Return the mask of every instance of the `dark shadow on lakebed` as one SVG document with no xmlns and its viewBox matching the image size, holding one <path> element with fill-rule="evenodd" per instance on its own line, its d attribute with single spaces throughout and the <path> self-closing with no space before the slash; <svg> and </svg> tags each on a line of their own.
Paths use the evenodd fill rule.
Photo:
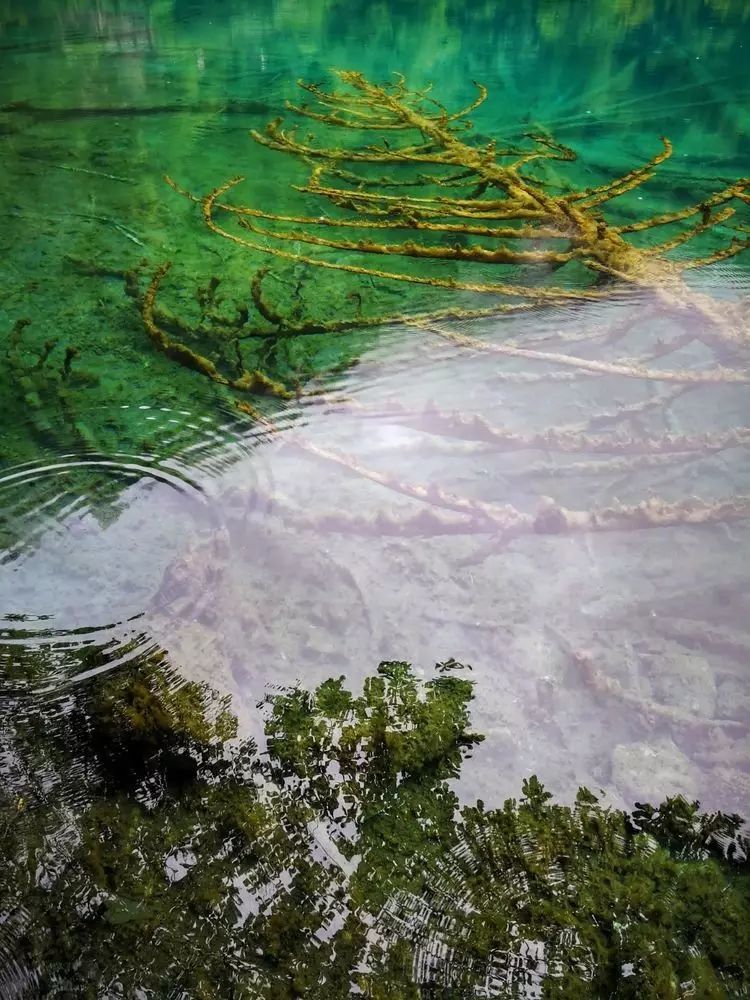
<svg viewBox="0 0 750 1000">
<path fill-rule="evenodd" d="M 345 997 L 356 995 L 378 998 L 746 996 L 750 981 L 750 884 L 744 823 L 738 816 L 700 813 L 698 804 L 675 796 L 656 808 L 639 803 L 630 814 L 609 808 L 583 787 L 572 805 L 556 804 L 535 776 L 524 781 L 521 796 L 498 807 L 461 805 L 452 785 L 483 736 L 472 731 L 469 707 L 474 692 L 468 669 L 455 661 L 437 664 L 433 679 L 421 682 L 406 662 L 383 662 L 355 695 L 334 677 L 310 692 L 300 687 L 272 692 L 259 707 L 264 721 L 264 747 L 239 736 L 229 702 L 206 685 L 183 681 L 161 652 L 137 657 L 121 670 L 98 674 L 92 659 L 87 681 L 65 681 L 52 644 L 42 652 L 6 644 L 2 720 L 2 797 L 0 801 L 0 991 L 4 997 Z"/>
</svg>

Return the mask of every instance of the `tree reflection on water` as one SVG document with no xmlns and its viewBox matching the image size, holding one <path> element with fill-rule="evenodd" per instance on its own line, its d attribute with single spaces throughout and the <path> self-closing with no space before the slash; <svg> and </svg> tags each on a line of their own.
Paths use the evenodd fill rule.
<svg viewBox="0 0 750 1000">
<path fill-rule="evenodd" d="M 521 798 L 496 808 L 462 805 L 451 785 L 483 737 L 470 730 L 471 681 L 460 663 L 439 664 L 434 678 L 423 683 L 406 663 L 382 663 L 356 696 L 335 678 L 308 692 L 300 687 L 271 693 L 262 705 L 266 747 L 240 737 L 228 702 L 205 684 L 185 683 L 162 655 L 140 657 L 123 670 L 60 686 L 40 703 L 39 693 L 55 669 L 52 652 L 21 653 L 17 645 L 4 661 L 9 666 L 4 715 L 0 895 L 3 996 L 335 997 L 618 996 L 743 996 L 750 982 L 747 842 L 738 816 L 700 814 L 697 804 L 671 798 L 658 809 L 639 804 L 631 815 L 609 809 L 583 788 L 572 806 L 556 804 L 534 776 L 524 782 Z M 25 708 L 30 693 L 37 692 L 33 713 Z"/>
</svg>

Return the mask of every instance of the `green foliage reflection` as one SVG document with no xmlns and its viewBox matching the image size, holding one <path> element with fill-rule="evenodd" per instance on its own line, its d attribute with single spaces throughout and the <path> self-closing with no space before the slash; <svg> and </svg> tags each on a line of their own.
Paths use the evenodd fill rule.
<svg viewBox="0 0 750 1000">
<path fill-rule="evenodd" d="M 744 996 L 750 981 L 750 904 L 746 849 L 739 817 L 699 814 L 697 805 L 673 798 L 658 809 L 641 805 L 630 815 L 606 808 L 584 788 L 572 806 L 556 805 L 535 776 L 524 783 L 522 798 L 495 809 L 462 806 L 451 783 L 482 737 L 470 731 L 471 683 L 453 660 L 426 683 L 405 663 L 383 663 L 356 696 L 334 678 L 310 692 L 300 688 L 271 695 L 264 704 L 267 750 L 239 737 L 226 702 L 205 685 L 184 682 L 157 656 L 116 675 L 64 691 L 41 728 L 25 729 L 23 706 L 16 704 L 4 760 L 22 760 L 32 740 L 42 778 L 34 798 L 19 797 L 8 780 L 0 832 L 4 859 L 0 880 L 5 986 L 23 996 L 296 997 L 456 998 L 481 996 L 681 997 L 689 988 L 702 997 Z M 26 676 L 42 679 L 46 664 L 37 657 Z"/>
</svg>

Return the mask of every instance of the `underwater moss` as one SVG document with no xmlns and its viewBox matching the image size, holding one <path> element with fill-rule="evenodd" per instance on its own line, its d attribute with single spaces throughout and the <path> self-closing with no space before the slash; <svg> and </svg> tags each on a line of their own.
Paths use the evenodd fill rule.
<svg viewBox="0 0 750 1000">
<path fill-rule="evenodd" d="M 576 261 L 591 272 L 653 291 L 667 308 L 701 314 L 707 329 L 700 336 L 734 354 L 749 347 L 742 309 L 693 291 L 682 278 L 683 271 L 720 261 L 743 251 L 750 243 L 738 237 L 704 257 L 681 259 L 666 257 L 669 252 L 727 222 L 736 213 L 731 203 L 749 203 L 748 179 L 740 179 L 697 204 L 628 224 L 614 225 L 601 216 L 600 207 L 642 185 L 673 152 L 668 138 L 650 161 L 607 183 L 560 195 L 548 191 L 543 180 L 526 175 L 527 164 L 548 160 L 571 161 L 576 153 L 544 134 L 529 133 L 530 147 L 472 144 L 464 140 L 472 126 L 468 117 L 489 95 L 480 84 L 477 99 L 464 109 L 452 114 L 427 91 L 409 91 L 402 75 L 391 86 L 376 85 L 355 71 L 336 71 L 349 90 L 338 92 L 299 82 L 320 109 L 287 103 L 292 112 L 335 129 L 356 133 L 367 130 L 415 133 L 422 141 L 408 145 L 322 146 L 312 138 L 303 143 L 276 118 L 263 133 L 251 133 L 257 142 L 305 161 L 321 161 L 301 190 L 355 216 L 284 216 L 252 207 L 227 204 L 221 199 L 245 178 L 235 177 L 199 200 L 208 229 L 250 250 L 323 268 L 384 279 L 527 300 L 535 308 L 605 296 L 612 291 L 596 287 L 549 287 L 543 284 L 487 283 L 404 272 L 385 272 L 366 265 L 345 263 L 285 250 L 277 244 L 288 241 L 363 254 L 507 265 L 563 265 Z M 350 240 L 326 238 L 314 232 L 321 227 L 428 231 L 515 241 L 562 242 L 566 248 L 522 250 L 502 244 L 489 246 L 473 243 L 420 244 L 411 239 L 389 244 L 366 238 Z M 408 168 L 439 165 L 453 173 L 420 175 L 423 188 L 442 188 L 457 181 L 474 189 L 466 196 L 391 194 L 369 190 L 364 185 L 399 188 L 397 176 L 376 178 L 339 169 L 340 162 Z M 689 220 L 697 215 L 701 221 L 654 246 L 635 246 L 625 236 Z M 214 218 L 219 210 L 233 215 L 243 228 L 268 241 L 250 240 L 222 227 Z M 293 229 L 263 229 L 255 218 L 298 226 Z M 330 181 L 343 176 L 349 187 L 334 186 Z M 411 188 L 415 179 L 409 174 L 404 181 Z M 469 223 L 446 221 L 466 218 Z"/>
<path fill-rule="evenodd" d="M 668 138 L 649 161 L 606 183 L 563 192 L 538 174 L 540 164 L 572 162 L 576 153 L 537 129 L 518 144 L 472 141 L 470 116 L 489 95 L 480 85 L 475 102 L 452 114 L 428 90 L 410 91 L 403 76 L 390 85 L 376 85 L 355 71 L 337 72 L 346 89 L 331 91 L 300 82 L 309 102 L 288 107 L 314 128 L 341 133 L 342 145 L 327 144 L 312 134 L 303 141 L 278 118 L 254 139 L 313 168 L 306 183 L 297 187 L 306 200 L 326 203 L 321 213 L 280 214 L 226 200 L 243 178 L 234 177 L 200 198 L 166 178 L 175 191 L 199 204 L 204 225 L 239 248 L 349 280 L 412 285 L 415 295 L 400 314 L 368 314 L 371 285 L 354 286 L 348 295 L 355 315 L 328 318 L 299 315 L 300 305 L 282 307 L 267 295 L 268 265 L 253 271 L 250 299 L 260 323 L 240 336 L 295 345 L 309 336 L 336 337 L 396 322 L 425 337 L 441 338 L 464 350 L 544 367 L 544 371 L 497 370 L 496 379 L 509 382 L 562 381 L 606 376 L 667 384 L 653 401 L 619 406 L 615 414 L 596 414 L 587 423 L 521 435 L 472 415 L 442 413 L 434 404 L 421 416 L 404 412 L 403 423 L 466 441 L 491 442 L 503 450 L 586 451 L 597 457 L 578 466 L 582 472 L 655 465 L 658 455 L 678 455 L 746 445 L 750 429 L 740 426 L 717 436 L 590 434 L 599 419 L 613 426 L 650 409 L 656 413 L 693 385 L 748 385 L 747 301 L 720 300 L 692 288 L 685 275 L 740 252 L 748 245 L 738 224 L 731 239 L 701 256 L 674 256 L 686 246 L 726 232 L 749 199 L 750 182 L 744 177 L 692 205 L 633 221 L 608 220 L 613 201 L 645 184 L 673 152 Z M 660 498 L 587 510 L 570 509 L 543 495 L 531 512 L 450 495 L 438 486 L 397 481 L 350 456 L 321 449 L 297 434 L 294 442 L 311 455 L 431 508 L 429 512 L 399 518 L 389 513 L 347 515 L 332 511 L 311 519 L 305 511 L 288 512 L 300 527 L 369 534 L 376 530 L 404 536 L 455 533 L 489 536 L 475 558 L 480 559 L 521 536 L 655 529 L 680 525 L 706 525 L 750 517 L 748 496 Z M 639 305 L 632 317 L 597 331 L 559 335 L 573 350 L 550 350 L 542 339 L 501 340 L 468 333 L 470 320 L 572 308 L 613 298 L 619 303 L 648 291 L 649 309 L 676 318 L 685 332 L 670 341 L 659 340 L 641 357 L 603 359 L 581 356 L 578 346 L 616 344 L 645 317 Z M 175 360 L 236 391 L 285 397 L 326 390 L 297 383 L 289 389 L 246 369 L 239 354 L 234 375 L 221 374 L 210 359 L 169 337 L 158 320 L 157 294 L 168 265 L 158 269 L 142 302 L 145 325 L 155 345 Z M 694 341 L 711 351 L 714 366 L 685 368 L 663 364 Z M 417 293 L 439 290 L 457 296 L 457 305 L 425 311 Z M 386 272 L 360 259 L 375 255 L 415 262 L 420 266 Z M 236 400 L 239 410 L 272 431 L 280 429 L 250 401 Z M 499 271 L 499 281 L 465 279 L 466 270 Z M 320 234 L 330 230 L 360 230 L 347 239 Z M 474 295 L 494 299 L 493 305 L 473 307 L 470 301 Z M 211 301 L 217 286 L 209 282 L 203 301 Z M 198 326 L 191 335 L 199 340 L 207 331 Z M 395 240 L 378 239 L 386 230 Z"/>
</svg>

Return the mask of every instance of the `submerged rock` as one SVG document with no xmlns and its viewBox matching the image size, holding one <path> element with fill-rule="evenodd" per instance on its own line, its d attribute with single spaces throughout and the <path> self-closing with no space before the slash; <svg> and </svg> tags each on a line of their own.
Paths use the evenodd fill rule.
<svg viewBox="0 0 750 1000">
<path fill-rule="evenodd" d="M 750 684 L 738 677 L 728 677 L 719 685 L 717 696 L 717 714 L 722 718 L 741 720 L 750 720 Z"/>
<path fill-rule="evenodd" d="M 707 660 L 701 655 L 672 642 L 665 642 L 658 647 L 641 654 L 641 661 L 648 675 L 655 701 L 665 705 L 680 709 L 687 713 L 712 718 L 716 713 L 716 683 L 713 669 Z"/>
<path fill-rule="evenodd" d="M 695 798 L 700 782 L 699 770 L 686 755 L 681 752 L 671 739 L 665 738 L 660 740 L 617 745 L 612 756 L 612 779 L 626 800 L 659 801 L 670 795 L 681 795 L 688 799 Z"/>
</svg>

